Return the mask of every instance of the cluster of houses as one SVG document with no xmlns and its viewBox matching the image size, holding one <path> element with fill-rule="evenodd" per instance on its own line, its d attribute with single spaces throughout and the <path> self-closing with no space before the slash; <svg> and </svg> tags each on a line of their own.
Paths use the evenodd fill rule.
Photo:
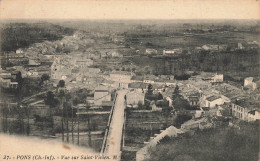
<svg viewBox="0 0 260 161">
<path fill-rule="evenodd" d="M 146 48 L 145 52 L 143 52 L 147 55 L 156 55 L 160 53 L 162 54 L 159 55 L 164 55 L 166 56 L 182 54 L 183 53 L 183 49 L 181 48 L 168 49 L 164 49 L 163 48 L 162 53 L 160 52 L 156 49 L 150 48 Z M 218 52 L 227 51 L 228 50 L 228 46 L 226 45 L 208 44 L 204 44 L 206 45 L 199 46 L 194 48 L 194 51 L 196 52 L 203 51 L 214 52 Z M 233 47 L 229 50 L 233 51 L 239 50 L 254 49 L 258 49 L 259 47 L 259 43 L 256 41 L 252 41 L 254 42 L 238 42 L 236 47 Z M 136 51 L 139 52 L 139 50 Z M 188 52 L 190 52 L 189 50 Z"/>
<path fill-rule="evenodd" d="M 218 124 L 211 119 L 209 119 L 213 116 L 222 116 L 231 118 L 231 117 L 248 122 L 255 121 L 260 119 L 259 104 L 253 102 L 247 97 L 242 94 L 249 94 L 242 89 L 233 90 L 237 87 L 229 87 L 232 86 L 220 82 L 223 82 L 223 75 L 215 74 L 211 73 L 211 75 L 204 73 L 185 81 L 180 82 L 182 83 L 177 83 L 180 88 L 181 95 L 189 102 L 192 107 L 198 107 L 195 111 L 191 109 L 190 113 L 194 115 L 192 119 L 183 123 L 180 129 L 178 129 L 173 126 L 171 126 L 164 130 L 160 130 L 161 134 L 155 134 L 155 136 L 150 138 L 149 142 L 144 142 L 144 147 L 137 151 L 136 156 L 136 160 L 141 161 L 150 158 L 149 149 L 155 147 L 159 143 L 166 137 L 172 137 L 176 138 L 184 134 L 188 134 L 190 135 L 194 133 L 194 130 L 201 130 L 214 127 Z M 253 89 L 257 89 L 257 86 L 254 81 L 254 78 L 250 77 L 244 79 L 244 86 Z M 233 96 L 235 97 L 228 98 L 225 92 L 221 93 L 218 89 L 221 87 L 225 91 L 231 93 L 236 91 L 238 95 Z M 169 95 L 174 91 L 165 89 L 164 97 Z M 229 123 L 230 126 L 236 126 L 234 123 L 234 118 Z M 214 89 L 215 86 L 219 88 Z M 212 116 L 210 117 L 203 117 L 205 116 Z M 241 97 L 243 99 L 237 99 Z M 240 93 L 237 91 L 241 91 Z"/>
<path fill-rule="evenodd" d="M 239 96 L 229 98 L 229 94 L 223 93 L 219 89 L 214 89 L 214 85 L 222 88 L 227 91 L 227 85 L 224 85 L 223 80 L 223 75 L 214 73 L 202 73 L 199 75 L 193 77 L 186 81 L 177 82 L 170 76 L 164 79 L 164 76 L 149 76 L 149 75 L 140 77 L 138 76 L 133 76 L 133 74 L 129 72 L 121 71 L 117 72 L 111 72 L 109 76 L 105 79 L 111 80 L 108 84 L 102 83 L 108 88 L 114 89 L 121 88 L 129 89 L 129 93 L 127 93 L 126 98 L 127 106 L 130 108 L 138 108 L 139 105 L 143 105 L 145 101 L 145 94 L 147 90 L 148 85 L 152 84 L 154 93 L 161 93 L 166 100 L 172 105 L 172 101 L 171 97 L 176 83 L 180 88 L 181 95 L 188 101 L 191 107 L 194 107 L 195 111 L 190 110 L 194 118 L 202 117 L 202 115 L 206 115 L 223 116 L 227 117 L 232 115 L 239 118 L 246 118 L 240 115 L 235 112 L 238 108 L 233 108 L 238 106 L 234 100 Z M 258 108 L 249 108 L 248 106 L 242 107 L 251 110 L 244 110 L 247 119 L 244 120 L 253 121 L 259 119 L 258 112 Z M 97 105 L 104 101 L 112 101 L 107 99 L 112 97 L 102 97 L 105 95 L 109 95 L 109 90 L 95 90 L 95 93 L 99 93 L 101 98 L 97 96 L 94 98 L 94 102 L 99 99 L 99 103 L 94 103 Z M 153 111 L 161 111 L 162 109 L 156 101 L 150 103 Z M 248 79 L 246 77 L 245 81 Z"/>
<path fill-rule="evenodd" d="M 162 55 L 171 55 L 182 54 L 183 51 L 182 48 L 176 48 L 172 49 L 166 49 L 162 50 Z M 159 53 L 158 50 L 152 48 L 148 48 L 145 50 L 145 54 L 150 55 L 155 55 Z"/>
<path fill-rule="evenodd" d="M 193 77 L 189 80 L 188 85 L 180 86 L 183 87 L 182 92 L 185 98 L 189 101 L 191 105 L 196 105 L 203 109 L 208 109 L 203 111 L 205 113 L 214 111 L 213 113 L 217 116 L 232 116 L 239 119 L 246 121 L 254 121 L 260 119 L 259 110 L 259 106 L 257 98 L 250 99 L 249 93 L 246 91 L 225 83 L 219 83 L 223 81 L 223 75 L 216 74 L 209 79 L 205 74 Z M 258 88 L 252 77 L 244 78 L 244 87 L 254 89 Z M 218 84 L 213 85 L 217 82 Z"/>
<path fill-rule="evenodd" d="M 2 88 L 9 89 L 17 89 L 18 87 L 18 79 L 19 71 L 8 71 L 0 69 L 0 84 Z"/>
</svg>

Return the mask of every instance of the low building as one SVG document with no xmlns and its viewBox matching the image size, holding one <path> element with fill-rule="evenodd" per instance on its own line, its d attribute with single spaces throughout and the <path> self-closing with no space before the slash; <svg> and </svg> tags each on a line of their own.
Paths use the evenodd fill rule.
<svg viewBox="0 0 260 161">
<path fill-rule="evenodd" d="M 240 50 L 244 49 L 244 47 L 242 43 L 238 43 L 238 49 Z"/>
<path fill-rule="evenodd" d="M 145 51 L 146 54 L 157 54 L 157 50 L 155 49 L 147 48 Z"/>
<path fill-rule="evenodd" d="M 224 77 L 223 74 L 215 74 L 212 78 L 212 82 L 216 83 L 219 82 L 223 82 Z"/>
<path fill-rule="evenodd" d="M 108 88 L 109 87 L 103 86 L 99 86 L 95 88 L 94 97 L 94 104 L 97 105 L 101 106 L 104 100 L 105 101 L 111 101 L 111 94 Z"/>
<path fill-rule="evenodd" d="M 25 52 L 20 48 L 16 50 L 16 54 L 23 54 Z"/>
<path fill-rule="evenodd" d="M 212 95 L 214 96 L 210 96 L 203 100 L 201 106 L 206 107 L 212 108 L 218 106 L 216 105 L 220 105 L 224 104 L 224 101 L 222 97 L 220 96 Z"/>
<path fill-rule="evenodd" d="M 254 78 L 252 77 L 248 77 L 244 79 L 244 87 L 254 90 L 258 87 L 257 86 L 255 82 L 254 83 Z"/>
<path fill-rule="evenodd" d="M 236 102 L 231 104 L 232 106 L 232 116 L 233 116 L 241 120 L 247 121 L 251 121 L 260 120 L 260 114 L 258 110 L 259 109 L 253 109 L 249 106 L 246 106 L 245 100 L 237 100 Z"/>
<path fill-rule="evenodd" d="M 199 94 L 194 94 L 187 97 L 188 99 L 186 100 L 188 100 L 190 105 L 193 107 L 199 106 L 200 98 L 200 94 L 198 93 Z"/>
<path fill-rule="evenodd" d="M 175 51 L 173 50 L 163 50 L 163 55 L 168 55 L 175 54 Z"/>
<path fill-rule="evenodd" d="M 126 101 L 127 105 L 131 105 L 133 107 L 138 107 L 138 105 L 139 103 L 143 105 L 144 103 L 145 94 L 141 92 L 137 91 L 133 91 L 131 92 L 130 92 L 126 94 Z"/>
<path fill-rule="evenodd" d="M 110 79 L 114 81 L 129 82 L 131 82 L 130 79 L 131 81 L 132 75 L 130 72 L 122 71 L 114 71 L 116 72 L 111 72 L 110 75 Z"/>
<path fill-rule="evenodd" d="M 260 114 L 258 110 L 251 110 L 253 111 L 249 111 L 248 114 L 248 120 L 249 122 L 252 121 L 260 120 Z"/>
<path fill-rule="evenodd" d="M 246 122 L 247 118 L 247 112 L 246 108 L 238 105 L 234 103 L 232 103 L 232 116 L 233 116 L 242 120 L 245 120 Z"/>
</svg>

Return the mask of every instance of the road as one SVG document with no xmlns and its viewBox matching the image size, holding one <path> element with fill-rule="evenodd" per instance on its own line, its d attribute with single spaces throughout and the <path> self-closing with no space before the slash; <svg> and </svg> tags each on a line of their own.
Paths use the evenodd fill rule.
<svg viewBox="0 0 260 161">
<path fill-rule="evenodd" d="M 109 132 L 107 138 L 107 143 L 105 149 L 105 153 L 111 156 L 117 155 L 118 157 L 118 159 L 120 159 L 121 153 L 121 144 L 122 134 L 124 122 L 124 118 L 125 102 L 125 96 L 128 91 L 126 90 L 121 90 L 117 92 L 117 97 L 115 103 L 114 111 L 110 125 Z"/>
</svg>

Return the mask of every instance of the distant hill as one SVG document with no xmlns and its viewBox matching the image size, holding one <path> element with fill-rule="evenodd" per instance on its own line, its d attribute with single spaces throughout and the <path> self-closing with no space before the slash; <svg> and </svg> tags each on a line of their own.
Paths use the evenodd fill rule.
<svg viewBox="0 0 260 161">
<path fill-rule="evenodd" d="M 2 24 L 1 31 L 0 29 L 1 37 L 0 43 L 1 45 L 1 50 L 2 52 L 9 51 L 14 51 L 19 48 L 24 48 L 34 43 L 38 43 L 46 40 L 53 41 L 61 39 L 64 35 L 72 35 L 74 31 L 74 30 L 69 28 L 63 27 L 49 23 L 43 22 L 39 22 L 41 23 L 10 23 Z"/>
</svg>

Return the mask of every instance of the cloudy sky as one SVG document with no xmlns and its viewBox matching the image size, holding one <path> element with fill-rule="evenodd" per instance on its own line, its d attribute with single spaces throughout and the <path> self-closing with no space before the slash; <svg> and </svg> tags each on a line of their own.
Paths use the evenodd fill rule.
<svg viewBox="0 0 260 161">
<path fill-rule="evenodd" d="M 163 0 L 128 0 L 124 1 L 104 0 L 0 0 L 0 19 L 260 19 L 260 4 L 258 0 L 173 0 L 169 1 Z"/>
</svg>

